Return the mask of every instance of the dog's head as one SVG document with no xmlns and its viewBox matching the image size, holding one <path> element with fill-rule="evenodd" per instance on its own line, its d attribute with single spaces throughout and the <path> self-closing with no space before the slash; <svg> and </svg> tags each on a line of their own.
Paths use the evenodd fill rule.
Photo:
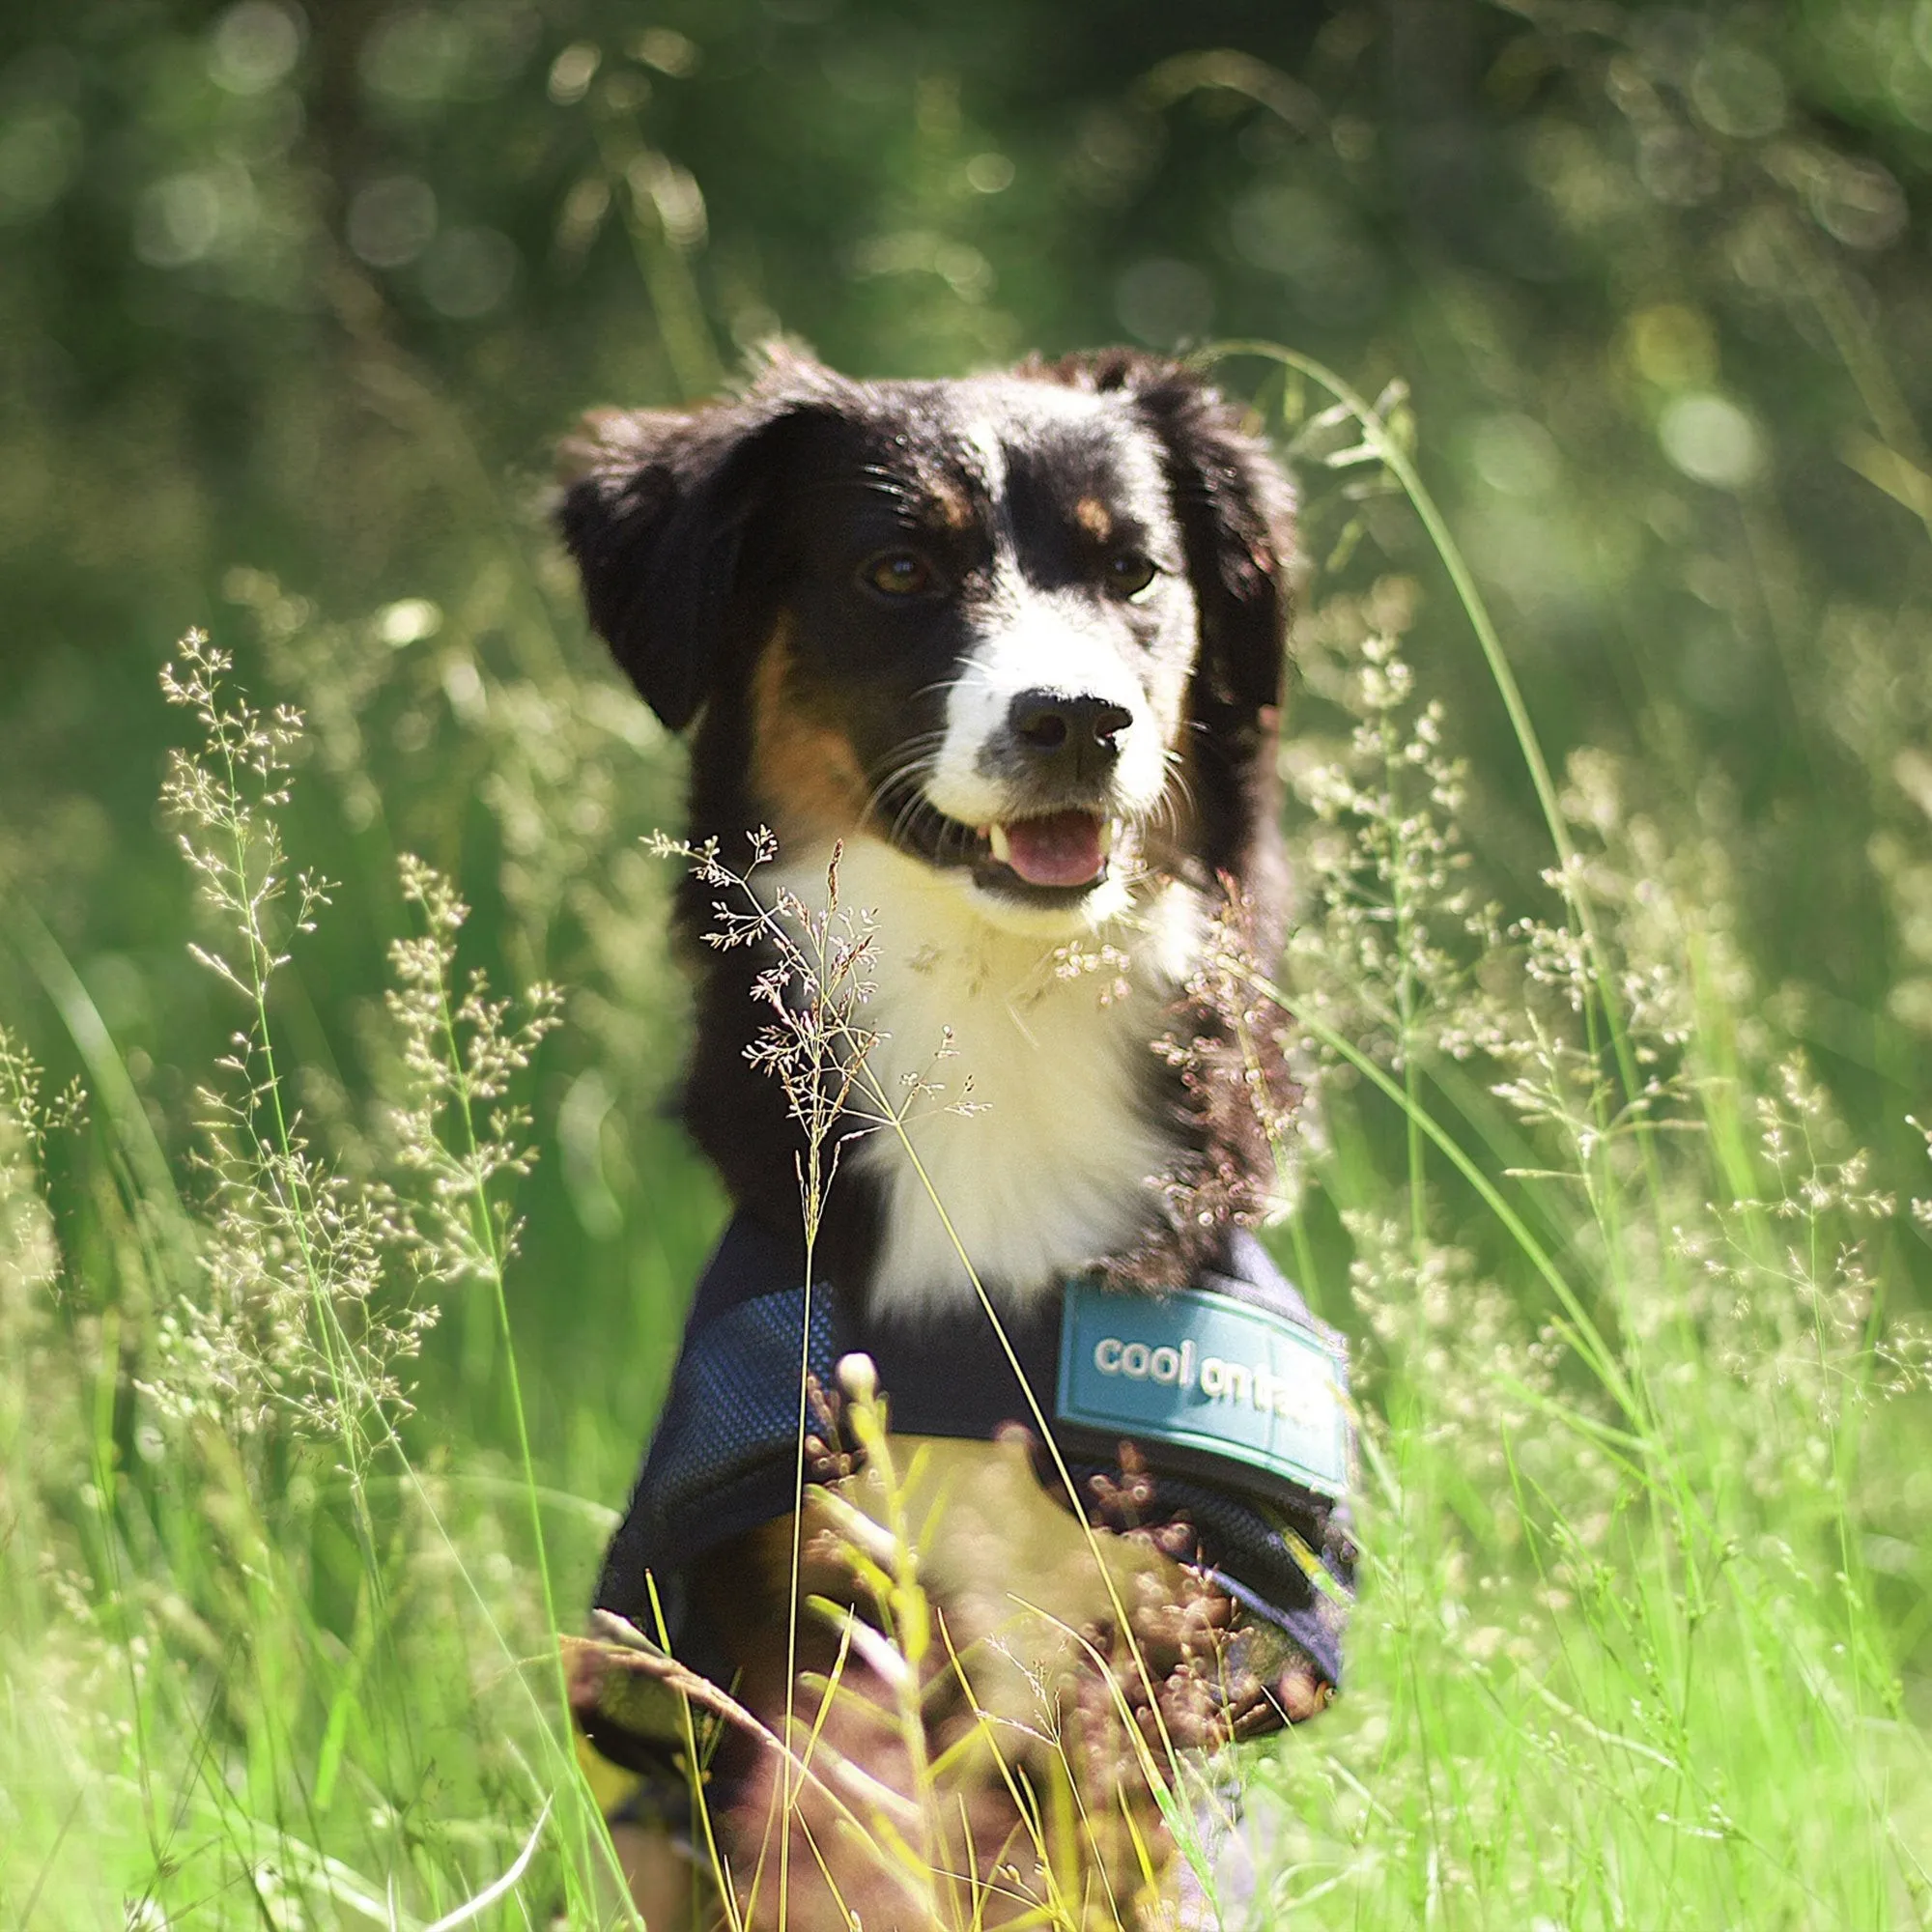
<svg viewBox="0 0 1932 1932">
<path fill-rule="evenodd" d="M 1279 471 L 1199 379 L 1169 362 L 1111 353 L 962 381 L 857 384 L 791 355 L 774 359 L 741 400 L 691 412 L 601 414 L 572 446 L 560 525 L 581 569 L 590 618 L 664 723 L 675 731 L 704 713 L 700 758 L 733 766 L 728 782 L 781 838 L 872 836 L 945 876 L 997 925 L 1077 932 L 1123 910 L 1135 873 L 1157 848 L 1238 871 L 1252 780 L 1281 682 L 1289 501 Z"/>
</svg>

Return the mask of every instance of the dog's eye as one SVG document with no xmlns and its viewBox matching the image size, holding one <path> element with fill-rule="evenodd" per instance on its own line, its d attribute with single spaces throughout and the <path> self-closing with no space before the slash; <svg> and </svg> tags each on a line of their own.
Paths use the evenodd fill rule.
<svg viewBox="0 0 1932 1932">
<path fill-rule="evenodd" d="M 1151 559 L 1141 553 L 1129 552 L 1117 554 L 1107 559 L 1106 570 L 1108 585 L 1116 595 L 1128 598 L 1138 595 L 1150 585 L 1157 574 L 1157 568 Z"/>
<path fill-rule="evenodd" d="M 939 586 L 938 573 L 923 554 L 909 551 L 893 551 L 874 556 L 860 567 L 859 580 L 864 586 L 888 597 L 909 597 L 928 594 Z"/>
</svg>

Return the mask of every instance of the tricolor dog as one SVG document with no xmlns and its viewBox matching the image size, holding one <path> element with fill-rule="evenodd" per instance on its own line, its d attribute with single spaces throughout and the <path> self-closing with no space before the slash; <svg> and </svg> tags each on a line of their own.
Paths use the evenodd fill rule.
<svg viewBox="0 0 1932 1932">
<path fill-rule="evenodd" d="M 559 517 L 594 626 L 667 727 L 690 733 L 690 839 L 741 868 L 767 829 L 777 851 L 747 882 L 764 904 L 839 902 L 871 928 L 861 1024 L 871 1093 L 919 1094 L 896 1128 L 856 1102 L 830 1136 L 838 1157 L 808 1263 L 799 1181 L 808 1142 L 795 1095 L 754 1060 L 779 948 L 705 945 L 721 889 L 694 877 L 680 905 L 698 1008 L 683 1117 L 727 1184 L 738 1213 L 697 1291 L 676 1377 L 597 1599 L 731 1699 L 704 1766 L 682 1762 L 684 1736 L 619 1665 L 583 1665 L 578 1715 L 597 1750 L 640 1774 L 639 1897 L 655 1883 L 696 1784 L 747 1919 L 793 1925 L 1134 1921 L 1159 1910 L 1162 1830 L 1146 1776 L 1172 1775 L 1170 1753 L 1309 1716 L 1332 1689 L 1349 1577 L 1347 1422 L 1338 1351 L 1246 1232 L 1269 1195 L 1279 1035 L 1226 963 L 1236 927 L 1264 951 L 1279 931 L 1273 774 L 1292 543 L 1290 492 L 1271 458 L 1194 373 L 1124 351 L 957 381 L 855 382 L 789 354 L 770 358 L 740 397 L 682 412 L 600 413 L 571 446 Z M 799 1592 L 868 1608 L 815 1500 L 828 1488 L 867 1504 L 868 1474 L 836 1444 L 835 1363 L 860 1351 L 874 1363 L 896 1435 L 921 1458 L 922 1580 L 946 1629 L 922 1691 L 925 1746 L 911 1753 L 867 1650 Z M 879 1843 L 921 1816 L 929 1892 Z M 799 1446 L 800 1388 L 816 1389 L 810 1455 Z M 781 1761 L 788 1712 L 807 1771 Z"/>
</svg>

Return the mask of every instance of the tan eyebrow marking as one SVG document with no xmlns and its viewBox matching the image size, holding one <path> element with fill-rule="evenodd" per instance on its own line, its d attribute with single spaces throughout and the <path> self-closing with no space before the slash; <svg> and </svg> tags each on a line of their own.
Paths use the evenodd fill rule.
<svg viewBox="0 0 1932 1932">
<path fill-rule="evenodd" d="M 939 481 L 931 487 L 929 501 L 932 521 L 942 527 L 955 532 L 966 529 L 974 518 L 969 493 L 951 481 Z"/>
<path fill-rule="evenodd" d="M 1114 520 L 1106 505 L 1097 498 L 1090 496 L 1079 499 L 1074 508 L 1074 519 L 1081 528 L 1097 542 L 1104 543 L 1112 536 Z"/>
</svg>

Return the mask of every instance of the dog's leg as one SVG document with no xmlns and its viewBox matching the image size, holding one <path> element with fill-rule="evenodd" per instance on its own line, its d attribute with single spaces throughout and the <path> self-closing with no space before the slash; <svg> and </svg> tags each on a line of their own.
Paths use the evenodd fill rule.
<svg viewBox="0 0 1932 1932">
<path fill-rule="evenodd" d="M 611 1838 L 632 1905 L 649 1932 L 699 1932 L 697 1902 L 704 1889 L 687 1853 L 664 1827 L 620 1819 L 610 1826 Z"/>
</svg>

